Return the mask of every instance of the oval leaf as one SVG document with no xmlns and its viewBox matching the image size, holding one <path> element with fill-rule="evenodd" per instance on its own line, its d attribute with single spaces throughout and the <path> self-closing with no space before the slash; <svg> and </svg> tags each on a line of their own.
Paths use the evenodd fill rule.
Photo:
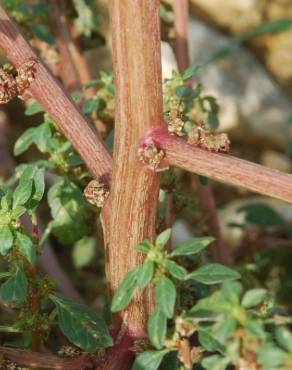
<svg viewBox="0 0 292 370">
<path fill-rule="evenodd" d="M 5 225 L 0 227 L 0 252 L 2 255 L 6 255 L 11 248 L 13 244 L 13 236 L 11 231 L 8 225 Z"/>
<path fill-rule="evenodd" d="M 155 290 L 156 296 L 156 302 L 159 308 L 159 310 L 163 312 L 167 318 L 172 318 L 173 316 L 176 297 L 176 290 L 175 286 L 172 282 L 171 280 L 164 276 L 162 276 L 158 281 L 156 284 Z"/>
<path fill-rule="evenodd" d="M 163 346 L 167 328 L 167 319 L 165 315 L 158 309 L 153 312 L 153 313 L 150 317 L 147 323 L 148 335 L 150 339 L 153 344 L 157 349 L 161 349 Z"/>
<path fill-rule="evenodd" d="M 136 267 L 128 272 L 120 285 L 117 289 L 115 293 L 112 301 L 111 310 L 112 312 L 116 312 L 121 310 L 127 306 L 131 300 L 134 294 L 134 291 L 137 286 L 137 282 L 139 267 Z"/>
<path fill-rule="evenodd" d="M 199 268 L 193 272 L 187 275 L 186 279 L 191 279 L 207 285 L 217 284 L 229 280 L 234 280 L 240 278 L 240 274 L 233 270 L 228 267 L 215 263 L 211 263 L 203 266 Z"/>
<path fill-rule="evenodd" d="M 193 238 L 187 241 L 180 244 L 175 248 L 171 254 L 171 257 L 180 256 L 184 256 L 196 254 L 203 250 L 215 240 L 213 237 L 201 237 L 199 238 Z"/>
<path fill-rule="evenodd" d="M 145 262 L 144 263 L 139 269 L 137 282 L 138 286 L 142 289 L 146 287 L 151 281 L 153 276 L 154 270 L 154 262 L 149 260 Z"/>
<path fill-rule="evenodd" d="M 87 352 L 93 352 L 100 348 L 110 347 L 113 343 L 112 339 L 109 335 L 105 322 L 97 316 L 96 312 L 87 307 L 72 302 L 61 296 L 51 296 L 52 301 L 55 303 L 57 310 L 60 328 L 66 337 L 74 344 Z"/>
<path fill-rule="evenodd" d="M 259 288 L 255 289 L 252 289 L 247 291 L 244 295 L 242 299 L 242 303 L 243 307 L 248 308 L 256 306 L 261 303 L 264 299 L 267 293 L 268 292 L 264 289 Z"/>
<path fill-rule="evenodd" d="M 132 368 L 131 370 L 157 370 L 162 361 L 164 357 L 170 350 L 166 349 L 167 350 L 156 351 L 152 350 L 148 351 L 146 351 L 141 354 L 136 358 Z"/>
<path fill-rule="evenodd" d="M 179 280 L 184 280 L 187 274 L 187 272 L 185 268 L 170 260 L 166 260 L 164 264 L 164 266 L 169 272 L 173 277 Z"/>
</svg>

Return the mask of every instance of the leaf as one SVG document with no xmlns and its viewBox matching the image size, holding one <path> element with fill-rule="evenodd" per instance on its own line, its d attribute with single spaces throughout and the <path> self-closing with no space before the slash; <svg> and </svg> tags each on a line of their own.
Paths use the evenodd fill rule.
<svg viewBox="0 0 292 370">
<path fill-rule="evenodd" d="M 112 302 L 111 306 L 111 310 L 112 312 L 116 312 L 121 310 L 127 306 L 131 300 L 134 294 L 134 291 L 137 286 L 138 273 L 139 271 L 139 266 L 132 269 L 127 273 L 122 282 L 115 292 Z"/>
<path fill-rule="evenodd" d="M 257 359 L 261 366 L 262 365 L 262 370 L 271 370 L 278 369 L 278 368 L 283 362 L 286 356 L 285 352 L 275 346 L 274 344 L 270 343 L 264 343 L 258 350 L 257 355 Z"/>
<path fill-rule="evenodd" d="M 198 331 L 198 338 L 201 345 L 209 352 L 218 352 L 222 354 L 225 352 L 225 347 L 210 333 L 206 330 L 200 329 Z"/>
<path fill-rule="evenodd" d="M 24 270 L 22 266 L 17 266 L 17 270 L 6 282 L 1 285 L 0 290 L 0 297 L 6 304 L 14 306 L 19 306 L 25 301 L 27 292 L 27 285 L 28 285 L 26 276 Z"/>
<path fill-rule="evenodd" d="M 192 77 L 197 74 L 198 70 L 202 67 L 198 65 L 194 65 L 192 66 L 191 66 L 184 70 L 182 77 L 184 81 L 185 80 L 186 80 Z"/>
<path fill-rule="evenodd" d="M 207 370 L 224 370 L 226 369 L 229 362 L 228 358 L 224 358 L 218 355 L 213 355 L 203 359 L 201 365 L 202 363 L 203 368 Z"/>
<path fill-rule="evenodd" d="M 215 240 L 213 237 L 202 237 L 198 238 L 193 238 L 180 244 L 175 248 L 171 254 L 171 257 L 181 256 L 185 256 L 199 253 L 209 245 Z"/>
<path fill-rule="evenodd" d="M 38 126 L 30 128 L 23 133 L 18 139 L 15 144 L 14 149 L 14 155 L 19 155 L 25 151 L 33 144 L 35 144 L 39 150 L 43 153 L 49 150 L 50 145 L 50 141 L 52 138 L 52 133 L 50 127 L 48 123 L 44 123 Z"/>
<path fill-rule="evenodd" d="M 13 209 L 20 205 L 24 205 L 30 198 L 32 194 L 33 190 L 33 180 L 35 173 L 38 169 L 36 167 L 32 165 L 28 165 L 24 170 L 20 178 L 19 183 L 13 195 Z"/>
<path fill-rule="evenodd" d="M 100 109 L 100 104 L 101 106 L 100 100 L 95 98 L 91 98 L 93 99 L 86 100 L 84 104 L 83 103 L 82 112 L 86 115 L 90 115 Z"/>
<path fill-rule="evenodd" d="M 0 251 L 1 255 L 5 256 L 9 251 L 11 248 L 13 244 L 13 235 L 8 225 L 3 225 L 5 226 L 0 226 Z"/>
<path fill-rule="evenodd" d="M 277 342 L 282 348 L 291 353 L 292 351 L 292 334 L 287 328 L 283 327 L 277 327 L 275 330 L 275 337 Z"/>
<path fill-rule="evenodd" d="M 256 320 L 248 319 L 244 324 L 246 329 L 255 336 L 263 340 L 266 338 L 266 334 L 262 323 L 260 321 Z"/>
<path fill-rule="evenodd" d="M 240 274 L 233 270 L 228 267 L 215 263 L 209 263 L 199 268 L 193 272 L 187 275 L 186 279 L 192 279 L 204 284 L 209 285 L 221 283 L 228 280 L 234 280 L 240 278 Z"/>
<path fill-rule="evenodd" d="M 166 350 L 156 351 L 152 350 L 146 351 L 141 354 L 136 358 L 132 367 L 131 370 L 157 370 L 162 361 L 164 356 L 171 350 L 167 349 L 164 349 Z"/>
<path fill-rule="evenodd" d="M 160 277 L 156 284 L 155 290 L 157 307 L 158 305 L 159 309 L 159 310 L 163 312 L 167 318 L 172 318 L 174 313 L 174 309 L 176 298 L 176 289 L 174 285 L 171 280 L 164 276 L 163 276 L 161 277 Z"/>
<path fill-rule="evenodd" d="M 11 211 L 11 218 L 15 220 L 19 219 L 26 211 L 26 208 L 22 206 L 17 206 L 16 208 Z"/>
<path fill-rule="evenodd" d="M 5 211 L 7 211 L 11 208 L 13 195 L 12 190 L 7 186 L 2 186 L 4 185 L 0 186 L 0 208 Z M 0 220 L 0 225 L 1 223 L 1 218 Z"/>
<path fill-rule="evenodd" d="M 167 326 L 167 319 L 164 313 L 163 313 L 158 309 L 156 309 L 151 315 L 148 320 L 147 324 L 148 334 L 149 338 L 154 346 L 158 349 L 161 349 L 163 346 L 166 334 Z"/>
<path fill-rule="evenodd" d="M 266 289 L 256 288 L 257 289 L 252 289 L 247 291 L 244 295 L 242 299 L 242 303 L 243 307 L 248 308 L 250 308 L 256 306 L 261 303 L 264 299 L 267 293 Z"/>
<path fill-rule="evenodd" d="M 76 185 L 68 180 L 61 179 L 51 187 L 48 193 L 48 200 L 53 220 L 51 226 L 52 233 L 53 233 L 61 244 L 71 244 L 79 240 L 86 235 L 88 227 L 84 199 L 82 192 Z"/>
<path fill-rule="evenodd" d="M 17 246 L 20 251 L 26 258 L 31 264 L 35 264 L 36 260 L 36 248 L 34 244 L 30 238 L 24 234 L 20 233 L 21 232 L 16 232 L 16 240 L 15 242 Z"/>
<path fill-rule="evenodd" d="M 283 225 L 284 221 L 281 215 L 280 215 L 270 207 L 264 204 L 257 203 L 259 204 L 251 204 L 240 207 L 236 212 L 245 212 L 245 219 L 246 223 L 251 224 L 257 225 L 263 227 L 267 227 Z"/>
<path fill-rule="evenodd" d="M 25 113 L 26 116 L 31 116 L 37 113 L 44 112 L 43 108 L 41 106 L 38 101 L 35 101 L 27 107 L 24 113 Z"/>
<path fill-rule="evenodd" d="M 209 124 L 212 129 L 215 130 L 218 128 L 219 124 L 218 118 L 216 113 L 212 112 L 209 112 L 207 118 Z"/>
<path fill-rule="evenodd" d="M 54 37 L 51 31 L 48 26 L 44 24 L 32 23 L 30 25 L 33 35 L 37 38 L 49 44 L 50 45 L 54 45 L 55 39 L 54 41 Z"/>
<path fill-rule="evenodd" d="M 179 86 L 175 88 L 175 94 L 177 97 L 186 98 L 196 98 L 198 96 L 198 92 L 194 90 L 191 88 L 184 86 Z"/>
<path fill-rule="evenodd" d="M 187 272 L 185 268 L 179 265 L 173 261 L 167 259 L 164 263 L 164 266 L 169 272 L 173 277 L 179 280 L 184 280 L 187 274 Z"/>
<path fill-rule="evenodd" d="M 137 285 L 142 289 L 144 289 L 151 281 L 153 276 L 154 270 L 154 265 L 153 261 L 147 260 L 149 261 L 145 261 L 144 264 L 140 266 L 138 273 Z"/>
<path fill-rule="evenodd" d="M 236 329 L 237 325 L 237 323 L 235 319 L 230 318 L 230 319 L 225 320 L 218 323 L 214 328 L 215 337 L 220 343 L 225 344 L 228 339 L 233 335 Z"/>
<path fill-rule="evenodd" d="M 147 240 L 145 240 L 143 241 L 135 247 L 135 249 L 143 253 L 148 253 L 150 250 L 152 246 L 152 244 Z"/>
<path fill-rule="evenodd" d="M 81 239 L 75 243 L 73 250 L 73 258 L 74 264 L 77 268 L 81 268 L 86 266 L 90 264 L 93 260 L 96 255 L 96 239 L 92 237 L 88 237 L 86 236 Z"/>
<path fill-rule="evenodd" d="M 54 295 L 50 297 L 55 304 L 56 305 L 60 328 L 69 341 L 83 350 L 87 352 L 94 352 L 99 348 L 104 348 L 112 346 L 113 342 L 111 337 L 109 335 L 107 327 L 104 321 L 98 317 L 95 311 L 85 306 L 71 302 L 63 297 Z"/>
<path fill-rule="evenodd" d="M 171 230 L 170 228 L 165 230 L 160 234 L 158 235 L 156 239 L 155 244 L 159 249 L 162 249 L 166 244 L 169 240 L 171 235 Z"/>
</svg>

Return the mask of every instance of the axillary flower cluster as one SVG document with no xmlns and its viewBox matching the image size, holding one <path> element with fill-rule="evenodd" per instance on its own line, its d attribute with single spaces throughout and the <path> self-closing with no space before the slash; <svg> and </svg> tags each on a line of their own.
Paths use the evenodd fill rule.
<svg viewBox="0 0 292 370">
<path fill-rule="evenodd" d="M 165 118 L 167 125 L 169 134 L 185 137 L 190 144 L 195 145 L 212 152 L 228 152 L 230 148 L 230 142 L 227 133 L 219 133 L 214 130 L 218 124 L 217 116 L 219 107 L 214 98 L 210 96 L 205 96 L 201 94 L 201 85 L 199 84 L 192 86 L 186 84 L 187 78 L 178 73 L 174 72 L 172 78 L 164 82 L 164 106 Z"/>
<path fill-rule="evenodd" d="M 31 82 L 35 79 L 35 75 L 36 69 L 35 70 L 36 60 L 31 59 L 26 62 L 22 64 L 19 68 L 15 69 L 11 64 L 5 64 L 0 70 L 0 104 L 4 104 L 7 103 L 17 96 L 21 98 L 26 89 L 30 86 Z"/>
</svg>

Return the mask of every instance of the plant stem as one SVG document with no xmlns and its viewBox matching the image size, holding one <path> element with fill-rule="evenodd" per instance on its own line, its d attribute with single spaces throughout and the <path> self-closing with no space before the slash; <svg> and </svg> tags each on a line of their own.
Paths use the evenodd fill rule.
<svg viewBox="0 0 292 370">
<path fill-rule="evenodd" d="M 269 196 L 292 203 L 292 175 L 288 174 L 238 158 L 229 155 L 210 152 L 193 145 L 188 144 L 185 140 L 174 135 L 170 135 L 165 129 L 151 131 L 144 139 L 148 140 L 151 138 L 165 151 L 167 160 L 170 165 L 192 172 L 229 185 L 241 187 L 254 192 Z"/>
<path fill-rule="evenodd" d="M 144 133 L 151 129 L 163 126 L 161 62 L 160 49 L 159 0 L 111 0 L 110 7 L 111 26 L 113 41 L 113 59 L 116 87 L 116 114 L 113 173 L 113 181 L 110 199 L 112 212 L 110 222 L 110 239 L 107 248 L 107 257 L 106 272 L 111 292 L 119 286 L 127 271 L 143 261 L 142 255 L 134 250 L 134 246 L 144 239 L 153 240 L 155 235 L 155 223 L 159 189 L 159 174 L 145 170 L 139 162 L 137 153 L 139 140 Z M 147 319 L 153 307 L 153 298 L 151 290 L 145 290 L 143 294 L 139 292 L 135 297 L 132 302 L 122 314 L 122 317 L 132 332 L 144 332 Z"/>
<path fill-rule="evenodd" d="M 32 352 L 27 352 L 26 350 L 22 350 L 0 346 L 0 352 L 8 359 L 13 362 L 18 363 L 16 364 L 34 369 L 39 368 L 45 370 L 51 370 L 55 369 L 64 370 L 71 370 L 84 369 L 88 362 L 85 356 L 80 356 L 76 358 L 70 359 L 63 359 L 56 356 L 47 354 Z"/>
<path fill-rule="evenodd" d="M 202 185 L 198 180 L 199 200 L 202 208 L 207 217 L 209 232 L 216 239 L 210 248 L 211 254 L 214 260 L 226 264 L 230 264 L 231 260 L 230 254 L 224 246 L 220 229 L 218 217 L 216 210 L 216 204 L 211 184 Z M 189 59 L 188 36 L 187 26 L 188 22 L 188 0 L 174 0 L 173 4 L 174 16 L 174 22 L 176 35 L 175 42 L 175 53 L 179 71 L 182 72 L 189 66 Z M 191 85 L 191 80 L 189 82 Z"/>
<path fill-rule="evenodd" d="M 69 47 L 69 42 L 68 31 L 66 28 L 66 21 L 64 17 L 58 0 L 51 0 L 50 4 L 51 8 L 51 16 L 53 27 L 55 33 L 57 46 L 60 54 L 60 73 L 63 82 L 69 92 L 72 92 L 77 90 L 81 90 L 81 85 L 78 72 L 72 58 Z"/>
</svg>

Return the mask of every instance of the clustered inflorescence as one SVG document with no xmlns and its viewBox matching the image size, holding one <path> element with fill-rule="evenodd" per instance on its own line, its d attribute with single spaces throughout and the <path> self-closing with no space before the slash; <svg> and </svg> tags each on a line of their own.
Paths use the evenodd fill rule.
<svg viewBox="0 0 292 370">
<path fill-rule="evenodd" d="M 4 104 L 7 103 L 17 96 L 21 97 L 34 79 L 35 77 L 35 70 L 36 60 L 31 59 L 24 63 L 16 70 L 11 64 L 5 64 L 0 70 L 0 104 Z"/>
<path fill-rule="evenodd" d="M 176 135 L 182 137 L 186 137 L 189 143 L 210 151 L 217 152 L 228 152 L 230 147 L 230 142 L 226 133 L 219 133 L 215 131 L 218 124 L 217 116 L 219 109 L 218 105 L 213 97 L 209 96 L 202 96 L 200 84 L 190 87 L 186 86 L 186 81 L 189 77 L 189 74 L 186 76 L 174 72 L 172 78 L 166 81 L 164 85 L 164 107 L 165 117 L 169 134 Z"/>
</svg>

